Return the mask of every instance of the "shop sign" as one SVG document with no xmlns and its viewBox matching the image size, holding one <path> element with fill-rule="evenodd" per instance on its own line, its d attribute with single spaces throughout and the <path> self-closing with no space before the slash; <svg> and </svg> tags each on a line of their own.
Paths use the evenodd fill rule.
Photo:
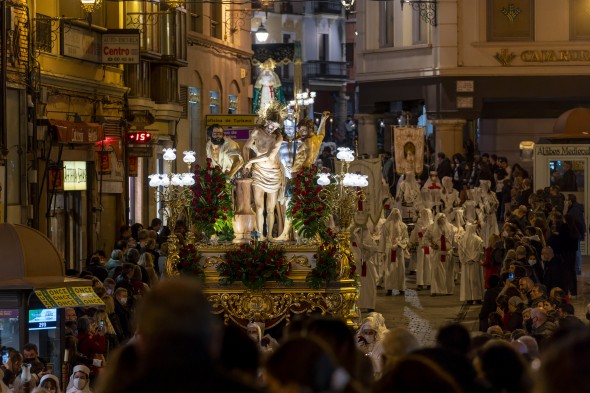
<svg viewBox="0 0 590 393">
<path fill-rule="evenodd" d="M 536 145 L 535 147 L 536 155 L 549 156 L 586 156 L 590 155 L 590 145 Z"/>
<path fill-rule="evenodd" d="M 62 168 L 53 167 L 49 169 L 48 176 L 49 174 L 48 181 L 48 185 L 49 189 L 56 191 L 64 191 L 64 172 Z"/>
<path fill-rule="evenodd" d="M 128 157 L 128 176 L 133 177 L 137 177 L 138 175 L 138 157 L 136 156 L 132 156 Z"/>
<path fill-rule="evenodd" d="M 46 308 L 65 307 L 72 307 L 98 305 L 104 305 L 104 302 L 97 296 L 92 287 L 77 287 L 69 288 L 65 287 L 63 288 L 41 289 L 35 290 L 35 294 Z"/>
<path fill-rule="evenodd" d="M 64 178 L 64 191 L 79 191 L 87 189 L 87 176 L 86 161 L 63 161 L 64 170 L 63 168 Z"/>
<path fill-rule="evenodd" d="M 50 123 L 56 130 L 58 142 L 72 144 L 93 144 L 104 139 L 104 130 L 102 125 L 93 123 L 82 123 L 60 120 L 51 119 Z"/>
<path fill-rule="evenodd" d="M 224 129 L 224 135 L 231 138 L 235 140 L 248 140 L 250 135 L 250 130 L 248 129 Z"/>
<path fill-rule="evenodd" d="M 10 318 L 14 319 L 18 318 L 18 309 L 0 309 L 0 319 L 3 318 Z"/>
<path fill-rule="evenodd" d="M 139 30 L 130 30 L 110 30 L 102 35 L 102 44 L 101 51 L 103 64 L 138 64 L 140 59 L 140 37 Z"/>
<path fill-rule="evenodd" d="M 206 125 L 210 126 L 214 124 L 218 124 L 224 127 L 238 126 L 247 127 L 253 127 L 258 125 L 256 121 L 258 117 L 257 115 L 206 115 Z"/>
<path fill-rule="evenodd" d="M 129 147 L 128 150 L 128 156 L 131 157 L 152 157 L 153 153 L 153 149 L 150 147 Z"/>
</svg>

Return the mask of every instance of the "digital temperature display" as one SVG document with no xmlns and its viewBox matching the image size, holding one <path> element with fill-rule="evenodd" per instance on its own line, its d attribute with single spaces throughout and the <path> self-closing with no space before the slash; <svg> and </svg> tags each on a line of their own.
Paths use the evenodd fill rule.
<svg viewBox="0 0 590 393">
<path fill-rule="evenodd" d="M 129 132 L 127 135 L 127 139 L 129 143 L 134 143 L 143 144 L 148 143 L 150 142 L 152 138 L 152 134 L 149 132 L 145 131 L 141 131 L 139 132 Z"/>
</svg>

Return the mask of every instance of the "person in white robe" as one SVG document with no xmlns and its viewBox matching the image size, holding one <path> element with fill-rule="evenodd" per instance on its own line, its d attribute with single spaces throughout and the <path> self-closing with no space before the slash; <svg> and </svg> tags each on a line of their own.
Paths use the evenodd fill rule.
<svg viewBox="0 0 590 393">
<path fill-rule="evenodd" d="M 481 200 L 479 205 L 482 217 L 480 222 L 481 230 L 481 237 L 485 245 L 488 244 L 491 235 L 494 234 L 499 235 L 499 232 L 497 220 L 497 211 L 499 204 L 495 192 L 491 192 L 491 181 L 487 180 L 480 180 L 480 196 Z"/>
<path fill-rule="evenodd" d="M 66 390 L 66 393 L 92 393 L 90 386 L 90 369 L 83 365 L 78 365 L 73 368 L 72 376 L 71 374 Z"/>
<path fill-rule="evenodd" d="M 429 245 L 431 256 L 430 260 L 431 264 L 431 296 L 444 295 L 451 295 L 454 291 L 454 286 L 447 277 L 452 276 L 454 268 L 452 254 L 455 238 L 455 228 L 448 222 L 446 216 L 442 213 L 438 213 L 433 223 L 428 229 L 425 236 L 425 242 Z"/>
<path fill-rule="evenodd" d="M 409 237 L 406 224 L 402 221 L 400 209 L 394 208 L 389 216 L 383 226 L 382 240 L 384 241 L 385 251 L 385 263 L 384 286 L 387 291 L 386 296 L 393 296 L 393 290 L 398 290 L 400 295 L 404 294 L 406 289 L 405 274 L 405 255 L 408 251 L 409 241 Z"/>
<path fill-rule="evenodd" d="M 442 211 L 447 217 L 450 222 L 454 221 L 454 216 L 455 208 L 460 205 L 460 198 L 459 193 L 453 186 L 453 182 L 451 177 L 445 176 L 442 180 L 442 184 L 441 201 L 442 203 L 441 207 Z"/>
<path fill-rule="evenodd" d="M 417 216 L 418 211 L 422 205 L 422 199 L 420 185 L 416 180 L 414 172 L 408 172 L 404 174 L 404 178 L 399 183 L 396 201 L 404 217 L 409 218 L 414 221 Z"/>
<path fill-rule="evenodd" d="M 383 352 L 382 341 L 385 336 L 388 332 L 383 316 L 379 313 L 373 312 L 363 319 L 361 326 L 355 336 L 358 348 L 367 356 L 371 359 L 374 373 L 378 375 L 381 373 L 381 369 L 382 361 L 381 356 Z"/>
<path fill-rule="evenodd" d="M 460 293 L 460 301 L 471 304 L 475 301 L 479 302 L 482 300 L 484 291 L 482 262 L 484 255 L 484 245 L 483 240 L 476 234 L 476 226 L 473 224 L 467 224 L 465 232 L 458 241 L 458 251 L 461 268 Z"/>
<path fill-rule="evenodd" d="M 415 244 L 416 248 L 415 254 L 416 256 L 416 278 L 417 290 L 428 289 L 430 288 L 431 278 L 430 255 L 429 245 L 425 241 L 425 233 L 433 222 L 432 211 L 427 208 L 422 208 L 419 213 L 419 217 L 410 235 L 410 243 Z"/>
<path fill-rule="evenodd" d="M 351 249 L 355 263 L 356 269 L 359 279 L 360 286 L 359 291 L 359 297 L 357 303 L 358 308 L 362 310 L 373 311 L 376 306 L 376 292 L 377 268 L 376 264 L 378 253 L 378 249 L 376 244 L 371 235 L 370 231 L 365 226 L 357 226 L 353 231 L 351 237 Z"/>
<path fill-rule="evenodd" d="M 441 201 L 442 190 L 442 186 L 439 178 L 436 171 L 430 171 L 430 177 L 426 181 L 422 187 L 421 192 L 424 206 L 430 208 L 433 212 L 433 214 L 437 214 L 441 211 L 442 199 Z"/>
</svg>

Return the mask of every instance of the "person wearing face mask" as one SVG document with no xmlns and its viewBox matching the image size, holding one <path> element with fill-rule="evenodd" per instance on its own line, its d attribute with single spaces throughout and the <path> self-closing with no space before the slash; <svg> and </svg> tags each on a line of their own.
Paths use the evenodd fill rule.
<svg viewBox="0 0 590 393">
<path fill-rule="evenodd" d="M 382 344 L 381 342 L 385 335 L 389 331 L 386 327 L 382 315 L 378 313 L 372 313 L 364 319 L 362 324 L 355 337 L 358 347 L 364 354 L 370 358 L 373 366 L 373 371 L 380 374 L 382 361 L 381 357 L 382 351 Z"/>
<path fill-rule="evenodd" d="M 45 374 L 41 379 L 39 385 L 39 387 L 44 389 L 48 391 L 50 393 L 61 393 L 61 390 L 59 380 L 55 375 L 49 374 Z"/>
<path fill-rule="evenodd" d="M 66 391 L 66 393 L 80 393 L 82 392 L 87 393 L 91 393 L 90 385 L 89 380 L 90 371 L 88 367 L 82 365 L 78 365 L 73 368 L 73 372 L 70 378 Z"/>
<path fill-rule="evenodd" d="M 133 330 L 130 321 L 130 309 L 128 303 L 128 298 L 129 294 L 126 288 L 120 287 L 115 292 L 115 313 L 118 319 L 122 336 L 118 337 L 119 341 L 122 342 L 130 338 L 133 334 Z"/>
</svg>

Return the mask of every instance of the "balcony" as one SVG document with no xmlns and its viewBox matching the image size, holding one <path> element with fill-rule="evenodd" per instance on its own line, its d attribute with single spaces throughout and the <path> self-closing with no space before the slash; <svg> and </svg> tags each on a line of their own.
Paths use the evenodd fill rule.
<svg viewBox="0 0 590 393">
<path fill-rule="evenodd" d="M 322 0 L 320 1 L 313 1 L 312 8 L 313 12 L 317 14 L 317 13 L 336 14 L 342 14 L 342 5 L 340 0 Z"/>
<path fill-rule="evenodd" d="M 315 61 L 308 61 L 303 64 L 303 79 L 347 79 L 347 62 Z"/>
</svg>

